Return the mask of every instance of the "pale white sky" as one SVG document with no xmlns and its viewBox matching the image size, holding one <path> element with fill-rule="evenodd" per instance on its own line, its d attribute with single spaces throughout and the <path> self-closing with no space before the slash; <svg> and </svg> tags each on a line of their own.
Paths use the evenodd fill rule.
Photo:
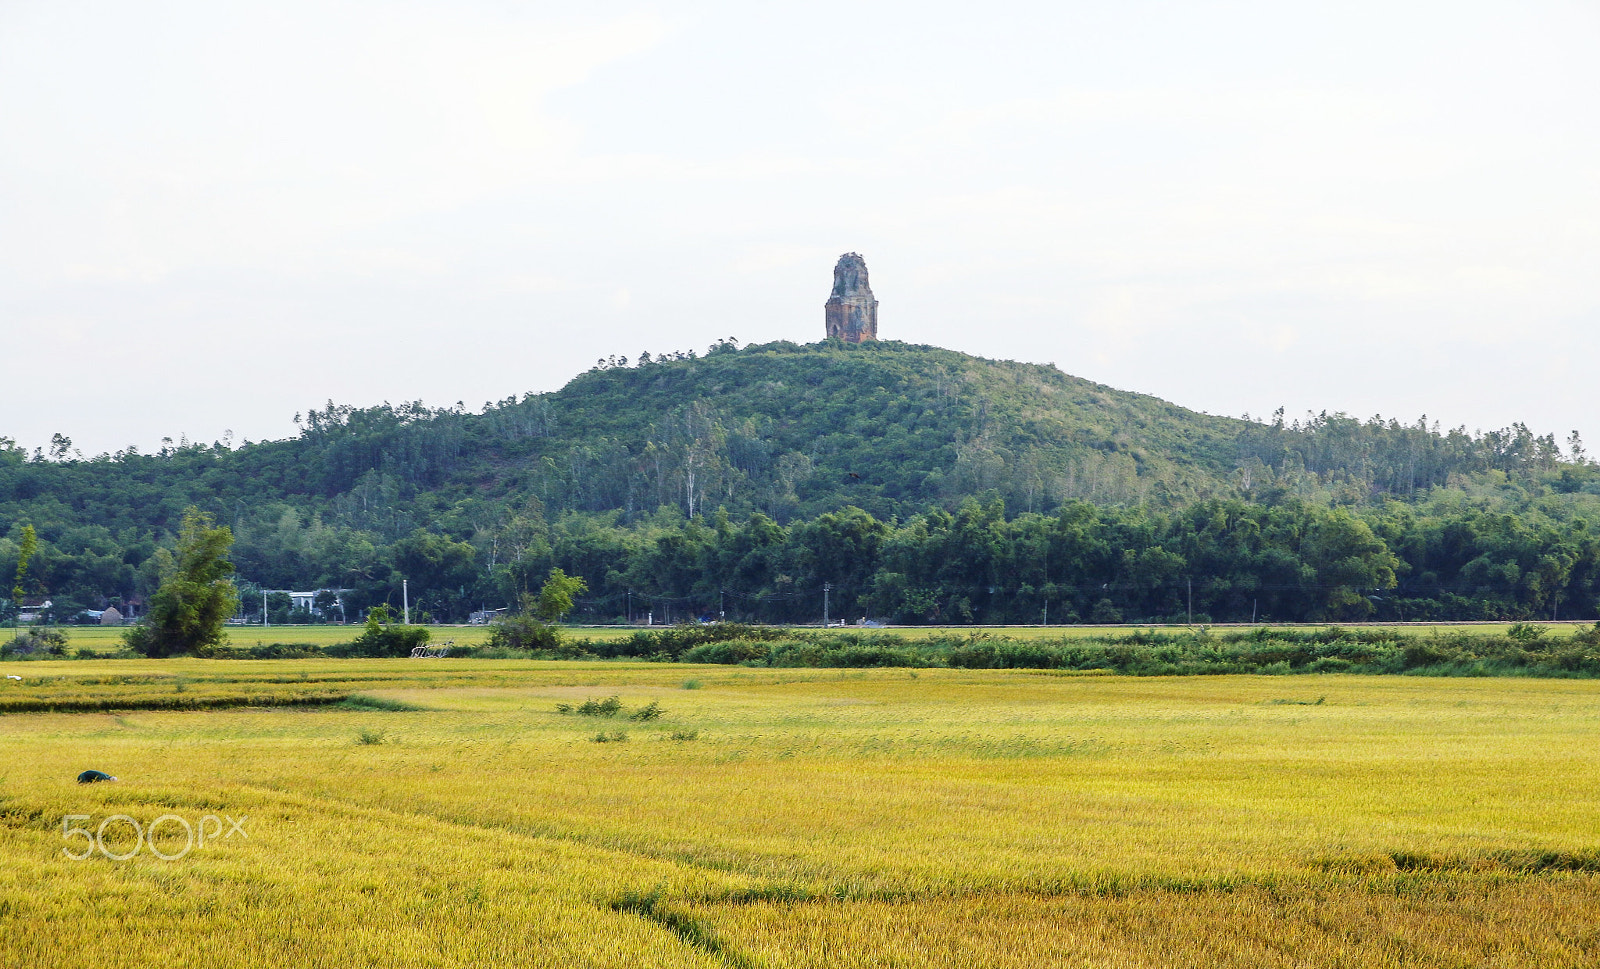
<svg viewBox="0 0 1600 969">
<path fill-rule="evenodd" d="M 557 387 L 602 356 L 705 347 L 715 339 L 816 341 L 837 255 L 863 252 L 879 299 L 882 337 L 1061 366 L 1067 372 L 1216 413 L 1335 410 L 1491 428 L 1522 419 L 1539 432 L 1600 434 L 1600 108 L 1600 6 L 1592 2 L 848 3 L 263 2 L 0 0 L 0 433 L 33 448 L 64 432 L 87 454 L 178 439 L 288 437 L 294 413 L 324 402 L 482 402 Z"/>
</svg>

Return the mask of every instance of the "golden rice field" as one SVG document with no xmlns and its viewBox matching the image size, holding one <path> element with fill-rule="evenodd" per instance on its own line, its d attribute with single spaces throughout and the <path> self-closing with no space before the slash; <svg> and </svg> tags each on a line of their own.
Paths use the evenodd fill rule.
<svg viewBox="0 0 1600 969">
<path fill-rule="evenodd" d="M 445 660 L 89 661 L 4 663 L 0 710 L 76 696 L 145 709 L 0 714 L 0 965 L 11 967 L 901 966 L 1138 967 L 1597 966 L 1600 952 L 1600 683 L 1587 680 L 1385 678 L 1341 676 L 1128 678 L 1015 671 L 785 670 L 634 663 Z M 332 701 L 174 711 L 148 708 L 192 697 Z M 614 696 L 622 708 L 609 718 L 558 710 Z M 73 779 L 87 767 L 117 775 L 117 782 L 79 786 Z M 204 846 L 185 839 L 182 824 L 204 828 L 218 818 Z M 153 847 L 116 814 L 158 828 Z M 659 718 L 629 719 L 654 702 Z"/>
</svg>

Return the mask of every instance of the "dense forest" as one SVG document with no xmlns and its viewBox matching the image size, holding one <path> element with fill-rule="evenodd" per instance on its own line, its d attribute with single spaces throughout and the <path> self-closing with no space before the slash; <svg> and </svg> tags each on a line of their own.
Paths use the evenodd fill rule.
<svg viewBox="0 0 1600 969">
<path fill-rule="evenodd" d="M 275 622 L 310 621 L 312 613 L 291 611 L 286 590 L 349 590 L 320 598 L 324 613 L 353 620 L 373 603 L 399 604 L 403 576 L 414 608 L 441 622 L 509 604 L 556 566 L 588 582 L 577 616 L 596 622 L 717 616 L 762 621 L 812 621 L 866 617 L 906 623 L 1371 619 L 1594 618 L 1600 599 L 1600 473 L 1574 434 L 1562 444 L 1520 425 L 1485 433 L 1339 414 L 1257 420 L 1210 416 L 1068 376 L 1052 366 L 1012 363 L 897 343 L 739 346 L 727 339 L 706 352 L 606 359 L 556 392 L 437 410 L 415 403 L 359 408 L 329 403 L 297 417 L 301 432 L 291 440 L 242 444 L 169 442 L 156 455 L 127 450 L 85 459 L 60 435 L 51 449 L 28 453 L 0 437 L 0 573 L 15 573 L 25 525 L 40 539 L 21 581 L 24 602 L 48 598 L 59 622 L 110 604 L 136 615 L 166 569 L 183 509 L 194 505 L 230 527 L 245 610 L 258 616 L 264 596 Z"/>
</svg>

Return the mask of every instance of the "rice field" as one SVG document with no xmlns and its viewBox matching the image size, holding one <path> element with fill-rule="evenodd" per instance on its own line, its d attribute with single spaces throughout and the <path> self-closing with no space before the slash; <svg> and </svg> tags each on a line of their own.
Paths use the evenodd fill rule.
<svg viewBox="0 0 1600 969">
<path fill-rule="evenodd" d="M 0 696 L 0 962 L 0 966 L 244 966 L 1592 966 L 1600 962 L 1600 693 L 1596 681 L 1335 676 L 1131 678 L 949 669 L 797 670 L 640 663 L 324 659 L 296 661 L 104 660 L 4 664 Z M 119 780 L 79 786 L 74 777 L 92 767 Z M 50 704 L 93 699 L 94 709 L 49 713 Z M 133 830 L 170 815 L 141 843 Z"/>
</svg>

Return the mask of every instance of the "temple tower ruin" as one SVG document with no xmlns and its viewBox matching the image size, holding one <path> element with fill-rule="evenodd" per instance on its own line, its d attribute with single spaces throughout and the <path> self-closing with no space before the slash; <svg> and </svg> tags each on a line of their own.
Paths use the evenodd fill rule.
<svg viewBox="0 0 1600 969">
<path fill-rule="evenodd" d="M 877 339 L 877 314 L 878 302 L 873 296 L 868 280 L 868 272 L 861 254 L 852 252 L 842 255 L 835 267 L 832 293 L 825 305 L 826 337 L 857 343 Z"/>
</svg>

